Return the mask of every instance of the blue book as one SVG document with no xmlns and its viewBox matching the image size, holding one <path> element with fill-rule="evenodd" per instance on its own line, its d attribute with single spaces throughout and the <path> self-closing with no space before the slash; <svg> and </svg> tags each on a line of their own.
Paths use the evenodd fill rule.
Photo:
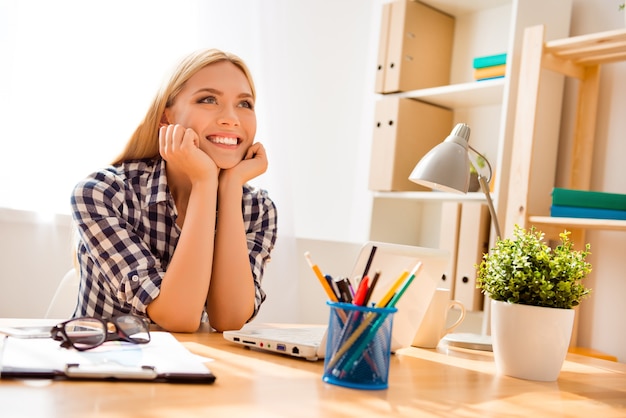
<svg viewBox="0 0 626 418">
<path fill-rule="evenodd" d="M 478 82 L 483 81 L 497 79 L 503 78 L 506 76 L 497 76 L 493 77 L 481 78 L 474 80 Z"/>
<path fill-rule="evenodd" d="M 506 63 L 506 58 L 507 54 L 505 53 L 500 54 L 485 56 L 475 57 L 473 60 L 473 68 L 477 69 L 478 68 L 483 68 L 493 66 L 502 65 Z"/>
<path fill-rule="evenodd" d="M 596 208 L 551 205 L 550 211 L 551 217 L 561 217 L 580 218 L 599 219 L 626 220 L 626 210 L 616 210 Z"/>
</svg>

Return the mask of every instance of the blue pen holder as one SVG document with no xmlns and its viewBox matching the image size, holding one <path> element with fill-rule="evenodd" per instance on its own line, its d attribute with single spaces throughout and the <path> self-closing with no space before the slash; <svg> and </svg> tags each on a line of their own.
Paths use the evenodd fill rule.
<svg viewBox="0 0 626 418">
<path fill-rule="evenodd" d="M 330 307 L 330 312 L 323 379 L 324 382 L 351 388 L 373 390 L 387 388 L 389 367 L 393 316 L 397 310 L 396 308 L 373 308 L 344 303 L 326 302 Z"/>
</svg>

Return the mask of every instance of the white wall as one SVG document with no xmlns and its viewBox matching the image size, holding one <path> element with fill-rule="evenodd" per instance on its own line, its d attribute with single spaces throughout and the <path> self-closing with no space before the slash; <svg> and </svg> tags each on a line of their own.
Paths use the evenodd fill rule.
<svg viewBox="0 0 626 418">
<path fill-rule="evenodd" d="M 271 300 L 262 311 L 262 318 L 276 320 L 298 310 L 297 287 L 298 263 L 302 261 L 295 237 L 340 241 L 361 242 L 368 236 L 370 197 L 366 184 L 369 161 L 369 134 L 373 117 L 375 58 L 378 35 L 378 0 L 309 1 L 305 0 L 231 0 L 138 0 L 129 5 L 123 0 L 88 5 L 80 0 L 58 0 L 53 5 L 45 0 L 0 0 L 0 53 L 5 59 L 0 67 L 0 124 L 6 128 L 0 136 L 3 146 L 0 161 L 22 161 L 19 174 L 0 163 L 0 176 L 14 180 L 0 183 L 0 206 L 21 210 L 3 210 L 0 220 L 0 240 L 11 249 L 0 253 L 0 316 L 40 317 L 58 281 L 71 263 L 68 250 L 38 237 L 69 234 L 67 228 L 39 222 L 39 216 L 21 206 L 23 200 L 38 212 L 67 212 L 70 187 L 83 176 L 107 163 L 122 147 L 161 78 L 177 57 L 199 47 L 215 47 L 237 53 L 247 61 L 254 76 L 258 91 L 257 112 L 259 128 L 256 137 L 266 145 L 270 161 L 269 171 L 255 182 L 269 190 L 279 209 L 279 238 L 264 283 Z M 153 24 L 136 38 L 120 39 L 107 34 L 132 29 L 133 16 L 139 16 Z M 187 22 L 183 31 L 171 32 L 168 21 Z M 77 107 L 87 107 L 92 110 L 78 119 L 71 110 Z M 120 42 L 133 46 L 131 55 L 122 54 Z M 146 97 L 139 100 L 124 93 L 131 89 Z M 15 47 L 17 34 L 25 39 L 23 50 Z M 34 263 L 24 248 L 30 248 L 39 255 Z M 327 254 L 313 253 L 320 261 L 333 253 L 330 249 Z M 13 82 L 26 71 L 32 77 Z M 28 138 L 45 138 L 35 145 Z M 59 167 L 72 169 L 61 175 Z M 148 61 L 148 70 L 137 65 Z M 145 14 L 136 14 L 143 4 Z M 62 192 L 51 192 L 61 185 Z"/>
<path fill-rule="evenodd" d="M 15 317 L 34 318 L 43 317 L 58 285 L 64 274 L 72 267 L 71 246 L 71 230 L 68 215 L 62 215 L 43 218 L 34 213 L 0 208 L 0 317 Z"/>
<path fill-rule="evenodd" d="M 270 295 L 259 319 L 278 321 L 288 316 L 298 319 L 302 290 L 315 279 L 300 270 L 302 248 L 314 247 L 313 256 L 320 263 L 350 261 L 351 247 L 367 238 L 370 201 L 367 180 L 374 98 L 373 91 L 375 54 L 378 44 L 378 8 L 384 0 L 278 0 L 259 2 L 238 0 L 223 3 L 219 13 L 211 12 L 211 6 L 221 2 L 205 1 L 200 9 L 206 20 L 194 15 L 192 20 L 206 25 L 204 44 L 238 50 L 251 65 L 259 88 L 259 132 L 272 155 L 286 152 L 287 158 L 272 162 L 262 184 L 280 184 L 270 189 L 279 206 L 281 234 L 273 260 L 268 267 L 265 285 Z M 0 316 L 37 317 L 43 315 L 58 281 L 71 264 L 67 218 L 57 216 L 42 222 L 32 213 L 0 209 Z M 622 249 L 626 247 L 626 232 L 589 232 L 587 237 L 592 245 L 594 272 L 588 284 L 594 289 L 593 297 L 581 306 L 580 343 L 617 356 L 626 363 L 626 327 L 621 319 L 626 317 L 626 305 L 622 300 L 626 290 L 626 260 Z M 604 69 L 592 184 L 595 189 L 626 193 L 625 172 L 621 156 L 625 155 L 626 120 L 621 113 L 626 106 L 625 83 L 626 64 L 617 64 Z M 572 35 L 624 28 L 624 13 L 617 11 L 617 0 L 573 0 Z M 562 138 L 567 138 L 573 112 L 573 84 L 569 82 L 566 96 Z M 244 10 L 243 4 L 256 15 L 244 17 L 237 10 Z M 312 243 L 328 239 L 327 251 Z M 304 296 L 308 303 L 318 296 L 312 290 Z M 54 142 L 54 131 L 45 126 L 45 132 Z M 54 106 L 54 99 L 44 98 L 44 106 Z M 21 187 L 16 175 L 11 175 L 13 185 Z M 3 146 L 12 138 L 0 137 Z M 561 155 L 567 155 L 567 147 L 564 143 Z M 3 150 L 0 159 L 9 158 Z M 337 258 L 336 249 L 345 255 Z"/>
</svg>

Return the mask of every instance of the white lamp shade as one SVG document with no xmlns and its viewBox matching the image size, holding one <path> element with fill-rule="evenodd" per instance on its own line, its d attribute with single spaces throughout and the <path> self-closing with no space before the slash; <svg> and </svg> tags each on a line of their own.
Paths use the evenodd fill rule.
<svg viewBox="0 0 626 418">
<path fill-rule="evenodd" d="M 469 128 L 463 124 L 458 124 L 444 141 L 429 151 L 417 164 L 410 175 L 409 180 L 422 185 L 436 190 L 459 193 L 467 193 L 469 187 L 470 173 L 470 164 L 468 154 L 468 148 Z"/>
</svg>

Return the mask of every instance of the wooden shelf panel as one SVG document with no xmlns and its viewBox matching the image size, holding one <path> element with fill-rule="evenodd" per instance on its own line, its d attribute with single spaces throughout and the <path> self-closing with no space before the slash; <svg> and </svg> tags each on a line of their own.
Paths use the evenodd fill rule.
<svg viewBox="0 0 626 418">
<path fill-rule="evenodd" d="M 485 195 L 481 192 L 470 192 L 466 194 L 431 191 L 419 192 L 379 192 L 374 192 L 374 198 L 395 199 L 410 200 L 433 201 L 454 201 L 458 202 L 477 201 L 486 201 Z M 495 198 L 492 193 L 492 199 L 496 199 Z"/>
<path fill-rule="evenodd" d="M 626 231 L 626 221 L 622 220 L 595 219 L 583 218 L 570 218 L 543 216 L 530 216 L 528 219 L 530 224 L 541 225 L 548 225 L 561 226 L 591 230 L 613 230 Z"/>
<path fill-rule="evenodd" d="M 454 16 L 459 16 L 465 14 L 474 13 L 482 10 L 500 6 L 511 3 L 511 0 L 474 0 L 470 1 L 464 0 L 461 1 L 457 0 L 423 0 L 423 2 L 428 4 L 433 7 Z"/>
<path fill-rule="evenodd" d="M 455 109 L 479 106 L 502 104 L 505 78 L 495 79 L 457 84 L 392 94 L 397 97 L 417 99 L 426 102 L 451 109 Z"/>
<path fill-rule="evenodd" d="M 560 58 L 582 66 L 603 64 L 605 63 L 621 61 L 626 59 L 626 29 L 622 29 L 584 35 L 546 42 L 544 51 L 552 56 Z"/>
</svg>

